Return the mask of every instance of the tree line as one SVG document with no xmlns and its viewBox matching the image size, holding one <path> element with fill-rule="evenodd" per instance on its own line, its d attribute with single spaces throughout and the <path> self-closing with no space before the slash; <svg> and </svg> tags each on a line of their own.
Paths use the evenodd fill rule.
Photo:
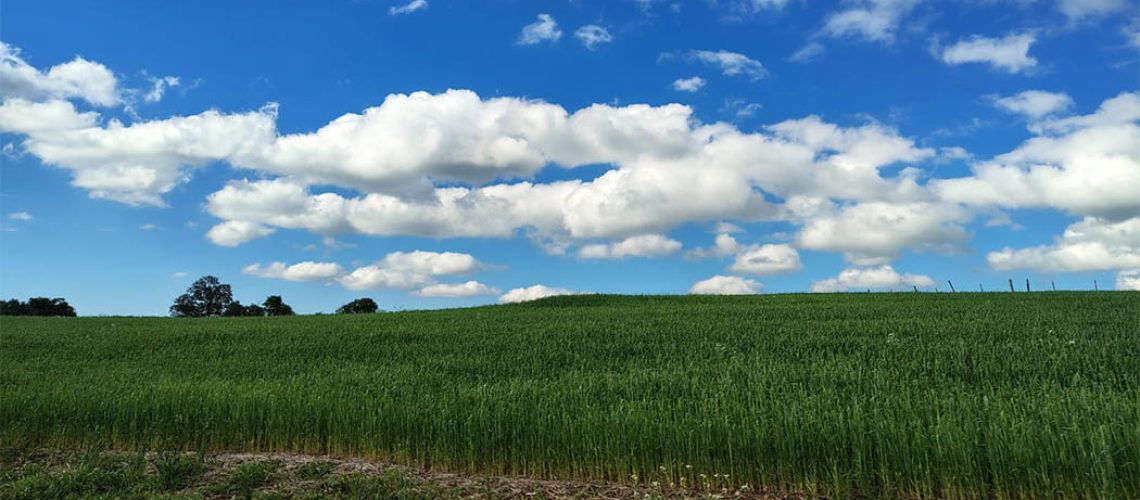
<svg viewBox="0 0 1140 500">
<path fill-rule="evenodd" d="M 293 310 L 279 295 L 271 295 L 260 304 L 243 305 L 240 301 L 234 300 L 231 286 L 222 282 L 215 276 L 204 276 L 192 284 L 185 293 L 176 298 L 170 308 L 170 315 L 176 317 L 213 317 L 270 316 L 294 316 Z M 362 298 L 351 301 L 337 309 L 336 314 L 376 313 L 379 308 L 375 301 L 370 298 Z"/>
<path fill-rule="evenodd" d="M 51 316 L 74 317 L 77 315 L 75 310 L 65 299 L 61 298 L 33 297 L 24 302 L 14 298 L 6 301 L 0 301 L 0 316 Z"/>
</svg>

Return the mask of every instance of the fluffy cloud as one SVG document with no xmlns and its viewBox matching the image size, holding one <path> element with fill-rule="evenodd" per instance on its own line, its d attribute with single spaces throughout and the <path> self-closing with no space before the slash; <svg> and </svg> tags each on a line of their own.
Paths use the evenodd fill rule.
<svg viewBox="0 0 1140 500">
<path fill-rule="evenodd" d="M 690 287 L 689 294 L 717 295 L 741 295 L 754 294 L 758 292 L 762 285 L 757 281 L 736 276 L 728 276 L 718 275 L 695 283 Z"/>
<path fill-rule="evenodd" d="M 598 45 L 612 42 L 612 36 L 606 28 L 596 25 L 584 25 L 575 31 L 574 35 L 585 47 L 591 50 L 595 49 Z"/>
<path fill-rule="evenodd" d="M 1116 277 L 1115 286 L 1116 290 L 1127 290 L 1140 291 L 1140 269 L 1134 269 L 1119 272 Z"/>
<path fill-rule="evenodd" d="M 339 282 L 347 288 L 356 290 L 389 288 L 402 289 L 424 286 L 432 283 L 435 277 L 467 274 L 479 269 L 482 265 L 472 256 L 465 253 L 415 251 L 411 252 L 392 252 L 375 264 L 357 268 L 340 278 Z"/>
<path fill-rule="evenodd" d="M 1037 90 L 1028 90 L 1012 96 L 994 98 L 994 105 L 1007 112 L 1023 115 L 1031 119 L 1037 119 L 1069 109 L 1074 105 L 1073 100 L 1067 95 L 1063 93 L 1056 93 Z"/>
<path fill-rule="evenodd" d="M 1036 40 L 1035 36 L 1031 34 L 1011 34 L 1001 38 L 991 38 L 976 36 L 961 41 L 944 49 L 941 55 L 942 62 L 951 65 L 958 65 L 968 63 L 987 63 L 996 69 L 1000 69 L 1010 73 L 1018 73 L 1036 67 L 1037 63 L 1036 59 L 1028 55 L 1029 49 Z"/>
<path fill-rule="evenodd" d="M 549 287 L 541 284 L 537 284 L 532 286 L 523 288 L 515 288 L 502 295 L 499 299 L 499 303 L 513 303 L 529 301 L 551 296 L 570 295 L 580 294 L 578 292 L 563 288 Z"/>
<path fill-rule="evenodd" d="M 347 114 L 312 133 L 289 135 L 265 142 L 258 148 L 233 157 L 236 165 L 304 178 L 307 182 L 346 185 L 368 192 L 383 192 L 419 195 L 430 194 L 432 181 L 479 183 L 498 178 L 528 177 L 550 162 L 568 166 L 621 161 L 639 157 L 668 157 L 680 155 L 695 147 L 689 122 L 693 110 L 680 104 L 655 107 L 636 105 L 619 108 L 598 104 L 569 115 L 561 106 L 515 98 L 482 99 L 472 91 L 452 90 L 439 94 L 418 93 L 389 95 L 380 106 L 367 109 L 363 114 Z"/>
<path fill-rule="evenodd" d="M 43 72 L 27 64 L 20 56 L 19 50 L 0 41 L 0 98 L 19 98 L 31 100 L 70 99 L 81 99 L 97 106 L 114 106 L 122 102 L 117 80 L 113 73 L 103 65 L 77 57 L 73 61 L 56 65 Z"/>
<path fill-rule="evenodd" d="M 396 16 L 394 15 L 408 14 L 428 7 L 428 0 L 412 0 L 405 4 L 391 7 L 389 10 L 390 15 Z"/>
<path fill-rule="evenodd" d="M 751 247 L 737 254 L 734 261 L 729 270 L 734 273 L 764 275 L 788 272 L 799 270 L 802 266 L 798 252 L 792 246 L 785 244 L 768 244 Z"/>
<path fill-rule="evenodd" d="M 734 237 L 726 232 L 722 232 L 716 236 L 713 246 L 708 248 L 698 248 L 691 251 L 686 254 L 686 258 L 699 259 L 713 257 L 723 257 L 732 255 L 739 251 L 741 246 Z"/>
<path fill-rule="evenodd" d="M 672 85 L 675 90 L 685 92 L 695 92 L 705 86 L 706 82 L 704 79 L 698 76 L 692 76 L 694 77 L 679 79 L 675 80 Z"/>
<path fill-rule="evenodd" d="M 960 226 L 970 220 L 970 214 L 956 205 L 941 203 L 898 203 L 868 202 L 843 207 L 835 212 L 809 219 L 797 236 L 797 245 L 807 249 L 844 252 L 849 262 L 864 265 L 883 263 L 898 256 L 902 249 L 911 248 L 920 251 L 951 252 L 957 250 L 968 239 L 968 233 Z"/>
<path fill-rule="evenodd" d="M 722 73 L 727 76 L 745 76 L 753 80 L 758 80 L 763 78 L 767 75 L 767 71 L 761 63 L 742 54 L 723 50 L 718 51 L 700 50 L 693 50 L 688 53 L 688 57 L 705 64 L 719 68 Z"/>
<path fill-rule="evenodd" d="M 185 179 L 187 169 L 212 161 L 237 157 L 260 144 L 265 144 L 275 136 L 274 108 L 243 114 L 225 114 L 209 111 L 196 115 L 124 125 L 114 120 L 104 127 L 90 126 L 95 118 L 87 113 L 77 115 L 69 104 L 56 101 L 34 105 L 23 104 L 19 101 L 7 101 L 0 110 L 0 129 L 19 129 L 28 136 L 22 143 L 23 148 L 46 163 L 70 170 L 73 174 L 73 185 L 85 189 L 95 198 L 104 198 L 134 205 L 164 205 L 160 197 Z M 5 114 L 11 105 L 28 113 L 14 116 Z M 59 125 L 49 130 L 48 124 Z"/>
<path fill-rule="evenodd" d="M 986 255 L 990 266 L 996 270 L 1028 268 L 1046 271 L 1092 271 L 1140 268 L 1140 217 L 1114 222 L 1090 217 L 1069 226 L 1054 244 L 1021 249 L 1006 248 Z"/>
<path fill-rule="evenodd" d="M 556 41 L 561 38 L 562 33 L 553 17 L 548 14 L 539 13 L 536 22 L 524 26 L 516 43 L 519 45 L 533 45 L 548 41 Z"/>
<path fill-rule="evenodd" d="M 462 283 L 448 284 L 436 284 L 426 286 L 415 292 L 416 295 L 426 297 L 436 297 L 453 298 L 495 295 L 499 293 L 499 290 L 488 286 L 473 280 Z"/>
<path fill-rule="evenodd" d="M 822 33 L 835 37 L 856 37 L 875 42 L 888 43 L 893 41 L 899 25 L 904 17 L 908 15 L 921 0 L 857 0 L 850 2 L 850 8 L 831 14 L 826 21 Z"/>
<path fill-rule="evenodd" d="M 875 268 L 852 268 L 843 270 L 838 276 L 813 283 L 811 287 L 811 292 L 835 292 L 856 289 L 889 289 L 899 287 L 928 287 L 933 286 L 934 282 L 930 277 L 922 275 L 906 274 L 900 274 L 889 265 L 883 265 Z"/>
<path fill-rule="evenodd" d="M 243 268 L 241 273 L 264 278 L 281 279 L 289 281 L 316 281 L 332 279 L 342 274 L 343 270 L 339 264 L 307 261 L 287 266 L 284 262 L 274 262 L 265 266 L 255 263 Z"/>
<path fill-rule="evenodd" d="M 267 236 L 276 230 L 254 222 L 235 220 L 231 220 L 219 224 L 211 228 L 207 233 L 206 237 L 213 243 L 220 246 L 231 247 L 235 247 L 258 238 Z"/>
<path fill-rule="evenodd" d="M 659 234 L 648 234 L 635 236 L 616 242 L 608 244 L 594 244 L 583 246 L 578 253 L 579 257 L 585 259 L 621 259 L 627 257 L 644 257 L 648 258 L 668 256 L 675 253 L 681 249 L 682 245 L 679 241 L 667 238 Z"/>
<path fill-rule="evenodd" d="M 521 232 L 577 238 L 613 238 L 660 232 L 690 221 L 777 218 L 779 210 L 765 202 L 760 189 L 778 196 L 810 195 L 851 199 L 909 200 L 925 195 L 909 175 L 892 180 L 880 177 L 879 168 L 901 162 L 920 161 L 935 154 L 879 124 L 842 129 L 814 117 L 784 122 L 768 128 L 772 135 L 741 132 L 725 124 L 701 125 L 691 121 L 691 109 L 683 106 L 592 106 L 568 116 L 559 106 L 508 99 L 482 101 L 470 92 L 455 91 L 440 95 L 414 94 L 432 106 L 392 112 L 391 125 L 373 132 L 325 134 L 323 130 L 305 139 L 307 146 L 290 151 L 296 168 L 283 169 L 281 161 L 260 160 L 261 169 L 296 176 L 252 182 L 237 180 L 209 198 L 208 211 L 224 220 L 242 220 L 286 228 L 302 228 L 323 234 L 351 231 L 374 235 L 465 236 L 509 237 Z M 535 160 L 519 170 L 538 169 L 547 161 L 565 165 L 611 162 L 619 167 L 589 181 L 521 182 L 474 187 L 431 187 L 430 179 L 448 180 L 447 171 L 465 172 L 467 179 L 483 168 L 473 161 L 459 162 L 465 145 L 495 143 L 509 125 L 513 141 L 526 143 Z M 412 139 L 426 134 L 409 132 L 408 140 L 391 140 L 393 153 L 357 163 L 346 145 L 359 143 L 364 151 L 385 147 L 373 138 L 383 130 L 387 135 L 414 120 L 432 120 L 471 138 L 449 148 L 426 147 Z M 474 110 L 498 109 L 485 119 L 461 126 L 434 109 L 445 102 L 472 105 Z M 393 166 L 411 171 L 396 177 L 374 165 L 390 161 L 412 143 L 422 145 L 407 154 L 421 155 L 421 162 L 407 160 Z M 368 193 L 355 198 L 333 193 L 310 194 L 309 183 L 357 186 Z M 364 189 L 367 185 L 407 186 L 418 182 L 426 188 L 419 196 Z M 374 115 L 384 112 L 400 96 L 365 114 Z M 242 156 L 243 165 L 255 166 L 250 154 Z M 293 136 L 287 136 L 269 149 L 276 150 Z M 520 120 L 536 113 L 549 119 Z M 408 113 L 415 119 L 397 120 Z"/>
<path fill-rule="evenodd" d="M 73 104 L 67 101 L 57 100 L 42 102 L 33 102 L 18 98 L 6 100 L 0 104 L 0 132 L 6 132 L 33 135 L 93 127 L 97 123 L 98 113 L 88 112 L 81 113 L 76 110 Z"/>
<path fill-rule="evenodd" d="M 622 240 L 666 231 L 693 222 L 782 220 L 801 227 L 800 242 L 811 248 L 845 252 L 858 259 L 887 259 L 903 248 L 927 249 L 958 242 L 963 215 L 939 204 L 911 164 L 935 157 L 935 151 L 878 123 L 842 128 L 814 116 L 781 122 L 747 133 L 727 123 L 700 123 L 687 105 L 593 105 L 571 112 L 553 103 L 509 97 L 483 99 L 469 90 L 389 95 L 380 105 L 340 117 L 314 131 L 285 135 L 277 134 L 275 105 L 247 113 L 227 114 L 215 111 L 124 125 L 112 119 L 100 126 L 98 114 L 78 113 L 68 102 L 7 99 L 0 109 L 0 128 L 26 135 L 21 147 L 46 163 L 72 171 L 75 185 L 95 196 L 132 204 L 162 205 L 162 195 L 192 175 L 195 167 L 218 161 L 256 173 L 262 179 L 233 181 L 207 199 L 207 210 L 221 220 L 206 236 L 219 245 L 233 246 L 271 234 L 276 228 L 303 229 L 328 237 L 347 232 L 383 236 L 409 235 L 439 238 L 528 236 L 535 241 L 559 241 L 564 247 L 588 239 Z M 550 164 L 566 168 L 607 163 L 613 168 L 594 178 L 540 183 L 525 180 Z M 763 67 L 738 53 L 694 51 L 692 57 L 717 65 L 727 74 L 760 76 Z M 1090 126 L 1073 117 L 1033 122 L 1050 133 Z M 383 270 L 364 269 L 353 283 L 390 282 Z M 857 232 L 871 227 L 887 243 L 868 244 Z M 639 255 L 620 244 L 595 255 Z M 922 210 L 946 213 L 938 221 L 914 212 Z M 870 220 L 876 206 L 893 216 Z M 896 175 L 884 176 L 883 168 L 902 164 Z"/>
<path fill-rule="evenodd" d="M 34 217 L 28 212 L 13 212 L 8 215 L 8 219 L 16 221 L 28 221 L 33 220 Z"/>
<path fill-rule="evenodd" d="M 1076 215 L 1102 217 L 1118 220 L 1140 214 L 1140 117 L 1140 93 L 1125 93 L 1105 101 L 1094 114 L 1057 119 L 1047 119 L 1035 123 L 1031 128 L 1040 135 L 1029 140 L 1013 151 L 974 165 L 972 177 L 932 180 L 929 186 L 945 200 L 980 206 L 994 206 L 1012 208 L 1056 208 Z"/>
</svg>

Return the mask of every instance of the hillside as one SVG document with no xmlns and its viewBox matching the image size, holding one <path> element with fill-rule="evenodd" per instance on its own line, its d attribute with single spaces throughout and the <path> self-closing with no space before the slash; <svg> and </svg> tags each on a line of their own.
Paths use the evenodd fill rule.
<svg viewBox="0 0 1140 500">
<path fill-rule="evenodd" d="M 516 305 L 350 316 L 208 319 L 136 318 L 0 318 L 0 442 L 23 447 L 81 448 L 97 443 L 119 449 L 184 449 L 238 452 L 284 452 L 382 459 L 445 471 L 701 487 L 704 482 L 838 496 L 1067 496 L 1140 497 L 1140 293 L 1039 293 L 777 295 L 732 297 L 602 296 L 557 297 Z"/>
</svg>

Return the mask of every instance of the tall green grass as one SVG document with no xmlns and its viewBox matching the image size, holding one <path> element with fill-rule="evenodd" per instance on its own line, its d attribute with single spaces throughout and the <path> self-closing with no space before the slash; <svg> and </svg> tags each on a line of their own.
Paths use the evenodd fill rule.
<svg viewBox="0 0 1140 500">
<path fill-rule="evenodd" d="M 73 447 L 97 443 L 123 448 L 284 451 L 377 457 L 460 471 L 684 484 L 699 488 L 708 483 L 821 493 L 833 496 L 1044 497 L 1140 498 L 1140 293 L 868 294 L 732 297 L 562 297 L 518 305 L 358 316 L 208 319 L 108 318 L 0 318 L 0 440 L 21 445 Z"/>
</svg>

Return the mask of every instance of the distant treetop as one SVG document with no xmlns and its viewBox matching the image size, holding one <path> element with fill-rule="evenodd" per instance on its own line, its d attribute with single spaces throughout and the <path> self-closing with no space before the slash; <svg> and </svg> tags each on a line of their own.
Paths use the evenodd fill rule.
<svg viewBox="0 0 1140 500">
<path fill-rule="evenodd" d="M 9 316 L 48 316 L 75 317 L 77 315 L 73 307 L 67 303 L 66 299 L 60 298 L 34 297 L 25 302 L 14 299 L 0 302 L 0 315 Z"/>
<path fill-rule="evenodd" d="M 352 301 L 338 308 L 336 312 L 338 314 L 357 314 L 376 313 L 378 310 L 378 305 L 372 298 L 361 298 Z"/>
</svg>

